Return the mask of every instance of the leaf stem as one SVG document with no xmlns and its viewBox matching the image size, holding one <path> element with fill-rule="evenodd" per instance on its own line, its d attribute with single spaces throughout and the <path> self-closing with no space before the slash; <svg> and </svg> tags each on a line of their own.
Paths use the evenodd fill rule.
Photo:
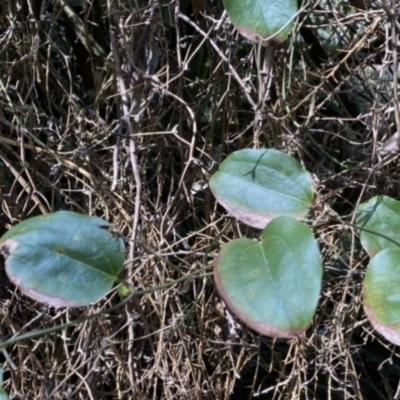
<svg viewBox="0 0 400 400">
<path fill-rule="evenodd" d="M 31 339 L 59 331 L 66 328 L 77 325 L 88 320 L 90 320 L 112 312 L 122 307 L 130 302 L 134 298 L 132 297 L 140 296 L 160 290 L 169 288 L 185 280 L 199 275 L 211 268 L 211 266 L 207 266 L 192 273 L 162 285 L 143 290 L 137 291 L 129 284 L 130 294 L 126 298 L 119 303 L 107 309 L 91 315 L 80 317 L 73 321 L 53 327 L 37 330 L 12 337 L 11 338 L 0 343 L 0 349 L 7 347 L 23 340 Z M 126 284 L 128 282 L 122 282 Z"/>
</svg>

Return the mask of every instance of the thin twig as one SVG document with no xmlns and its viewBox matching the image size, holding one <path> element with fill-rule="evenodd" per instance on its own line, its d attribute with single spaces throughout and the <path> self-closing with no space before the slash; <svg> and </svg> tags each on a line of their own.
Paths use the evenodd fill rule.
<svg viewBox="0 0 400 400">
<path fill-rule="evenodd" d="M 246 86 L 243 81 L 230 62 L 221 51 L 215 42 L 209 37 L 209 33 L 205 33 L 201 28 L 199 28 L 197 24 L 192 21 L 186 16 L 179 12 L 179 18 L 180 18 L 189 24 L 197 31 L 208 40 L 211 45 L 215 50 L 224 62 L 226 62 L 230 71 L 242 89 L 248 101 L 254 110 L 258 107 L 255 102 L 251 97 Z"/>
<path fill-rule="evenodd" d="M 21 185 L 24 190 L 29 194 L 34 202 L 39 208 L 42 213 L 42 214 L 46 215 L 49 211 L 42 202 L 31 186 L 13 166 L 4 153 L 0 150 L 0 159 L 2 159 L 4 163 Z"/>
<path fill-rule="evenodd" d="M 134 297 L 138 297 L 147 294 L 173 287 L 177 284 L 198 276 L 209 270 L 213 266 L 206 266 L 190 274 L 188 274 L 182 277 L 158 286 L 138 291 L 136 291 L 132 288 L 130 288 L 131 293 L 123 300 L 119 303 L 107 309 L 101 311 L 97 313 L 80 317 L 70 322 L 53 327 L 38 330 L 14 336 L 9 339 L 0 342 L 0 349 L 2 349 L 20 341 L 43 336 L 47 334 L 56 332 L 69 327 L 74 326 L 89 320 L 112 313 L 130 302 Z"/>
<path fill-rule="evenodd" d="M 121 65 L 118 53 L 113 28 L 110 31 L 110 41 L 114 58 L 116 69 L 118 84 L 122 105 L 123 119 L 125 122 L 129 137 L 130 159 L 136 185 L 135 207 L 129 254 L 130 260 L 134 259 L 135 239 L 136 239 L 140 213 L 141 189 L 141 179 L 137 159 L 136 149 L 137 148 L 132 125 L 130 117 L 133 110 L 130 110 L 128 105 L 129 103 L 126 93 L 126 89 L 124 79 L 123 80 Z M 129 271 L 129 275 L 131 275 L 132 269 L 132 265 L 128 266 Z"/>
</svg>

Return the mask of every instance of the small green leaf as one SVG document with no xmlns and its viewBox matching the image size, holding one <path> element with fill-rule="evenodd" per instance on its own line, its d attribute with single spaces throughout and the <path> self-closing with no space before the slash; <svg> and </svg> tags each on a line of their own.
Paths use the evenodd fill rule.
<svg viewBox="0 0 400 400">
<path fill-rule="evenodd" d="M 309 327 L 316 309 L 320 292 L 322 276 L 322 268 L 319 249 L 310 229 L 303 224 L 289 217 L 277 217 L 263 231 L 261 243 L 246 239 L 234 240 L 223 247 L 215 266 L 214 276 L 217 289 L 221 296 L 234 313 L 250 327 L 263 335 L 286 338 L 301 334 Z"/>
<path fill-rule="evenodd" d="M 76 307 L 88 305 L 97 301 L 105 295 L 111 288 L 123 267 L 125 256 L 125 247 L 122 240 L 111 236 L 107 229 L 110 225 L 102 219 L 67 211 L 61 211 L 47 215 L 30 218 L 20 223 L 7 232 L 0 240 L 0 250 L 6 256 L 6 271 L 11 281 L 24 293 L 35 300 L 56 307 Z"/>
<path fill-rule="evenodd" d="M 399 289 L 400 285 L 400 248 L 388 248 L 379 252 L 376 256 L 372 258 L 368 267 L 364 283 L 364 308 L 368 318 L 374 328 L 388 340 L 396 345 L 400 345 L 400 293 Z"/>
<path fill-rule="evenodd" d="M 298 10 L 297 4 L 297 0 L 223 0 L 225 8 L 230 19 L 240 33 L 248 39 L 256 43 L 260 42 L 260 39 L 267 39 L 272 37 L 275 41 L 279 42 L 284 41 L 291 31 L 294 24 L 294 19 Z"/>
<path fill-rule="evenodd" d="M 386 196 L 377 196 L 372 198 L 367 202 L 360 205 L 357 210 L 357 216 L 356 220 L 357 224 L 360 228 L 360 239 L 362 245 L 371 258 L 380 251 L 387 248 L 397 248 L 400 244 L 400 202 Z"/>
<path fill-rule="evenodd" d="M 237 219 L 253 227 L 262 229 L 274 218 L 278 216 L 288 216 L 299 219 L 306 214 L 313 201 L 312 179 L 309 173 L 302 168 L 297 160 L 290 156 L 277 150 L 267 149 L 247 149 L 233 152 L 221 164 L 218 172 L 213 175 L 210 180 L 210 188 L 219 203 Z"/>
<path fill-rule="evenodd" d="M 123 283 L 118 289 L 118 295 L 123 298 L 127 297 L 131 292 L 129 285 L 125 283 Z"/>
</svg>

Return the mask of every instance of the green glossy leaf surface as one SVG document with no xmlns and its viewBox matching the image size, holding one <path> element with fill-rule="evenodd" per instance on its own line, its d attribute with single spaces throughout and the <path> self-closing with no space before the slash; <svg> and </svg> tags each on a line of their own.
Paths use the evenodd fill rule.
<svg viewBox="0 0 400 400">
<path fill-rule="evenodd" d="M 0 249 L 6 257 L 6 271 L 11 281 L 23 292 L 35 300 L 56 307 L 75 307 L 88 305 L 99 300 L 111 289 L 114 282 L 123 267 L 125 256 L 125 247 L 122 240 L 111 236 L 108 230 L 109 224 L 102 219 L 67 211 L 61 211 L 47 215 L 35 217 L 25 220 L 8 231 L 0 240 Z"/>
<path fill-rule="evenodd" d="M 291 337 L 300 334 L 309 327 L 316 309 L 321 288 L 322 268 L 319 249 L 310 229 L 303 224 L 289 217 L 277 217 L 263 231 L 261 243 L 246 239 L 234 240 L 223 247 L 214 268 L 214 276 L 217 289 L 221 296 L 233 312 L 244 322 L 253 329 L 264 335 L 275 337 Z"/>
<path fill-rule="evenodd" d="M 388 340 L 396 345 L 400 345 L 400 248 L 387 248 L 372 258 L 368 267 L 364 283 L 364 308 L 369 320 L 375 329 Z"/>
<path fill-rule="evenodd" d="M 400 244 L 400 202 L 386 196 L 377 196 L 372 198 L 367 202 L 360 205 L 357 210 L 357 224 L 360 228 L 360 238 L 362 245 L 369 255 L 372 257 L 380 251 L 387 248 L 397 248 Z"/>
<path fill-rule="evenodd" d="M 248 39 L 256 43 L 260 42 L 260 38 L 265 39 L 272 38 L 276 42 L 282 42 L 288 35 L 293 27 L 295 17 L 298 10 L 297 5 L 297 0 L 223 0 L 225 8 L 230 19 L 240 33 Z"/>
<path fill-rule="evenodd" d="M 309 173 L 302 168 L 297 160 L 290 156 L 277 150 L 267 149 L 247 149 L 237 151 L 228 156 L 221 164 L 219 170 L 210 178 L 210 188 L 219 203 L 237 219 L 253 227 L 262 229 L 274 218 L 278 216 L 289 216 L 293 218 L 302 218 L 307 212 L 313 201 L 312 179 Z"/>
</svg>

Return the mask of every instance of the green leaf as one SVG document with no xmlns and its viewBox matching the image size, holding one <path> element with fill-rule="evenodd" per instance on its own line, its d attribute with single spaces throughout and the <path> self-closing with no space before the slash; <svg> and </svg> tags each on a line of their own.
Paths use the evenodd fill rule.
<svg viewBox="0 0 400 400">
<path fill-rule="evenodd" d="M 67 211 L 60 211 L 47 215 L 30 218 L 20 223 L 7 232 L 0 240 L 0 250 L 6 256 L 6 271 L 11 281 L 24 293 L 35 300 L 56 307 L 76 307 L 88 305 L 97 301 L 101 298 L 111 289 L 114 282 L 123 267 L 125 256 L 125 247 L 122 240 L 111 236 L 107 229 L 111 226 L 102 219 Z"/>
<path fill-rule="evenodd" d="M 210 180 L 210 188 L 219 203 L 237 219 L 253 227 L 262 229 L 274 218 L 278 216 L 288 216 L 298 219 L 303 217 L 307 212 L 313 201 L 312 179 L 309 173 L 302 168 L 297 160 L 290 156 L 277 150 L 267 149 L 246 149 L 237 151 L 228 156 L 221 164 L 218 172 L 213 175 Z"/>
<path fill-rule="evenodd" d="M 118 291 L 118 295 L 123 298 L 128 297 L 128 296 L 131 292 L 131 290 L 128 284 L 124 283 L 119 287 Z"/>
<path fill-rule="evenodd" d="M 230 19 L 238 31 L 246 38 L 256 43 L 263 39 L 273 38 L 274 41 L 281 42 L 285 40 L 293 28 L 294 23 L 294 19 L 298 10 L 297 4 L 297 0 L 223 0 L 224 6 Z"/>
<path fill-rule="evenodd" d="M 400 285 L 400 248 L 387 248 L 372 258 L 368 267 L 364 283 L 364 308 L 368 318 L 375 329 L 388 340 L 396 345 L 400 345 L 400 293 L 399 289 Z"/>
<path fill-rule="evenodd" d="M 372 257 L 383 249 L 390 248 L 397 248 L 400 244 L 400 202 L 386 196 L 377 196 L 372 198 L 367 202 L 360 205 L 357 210 L 357 216 L 356 220 L 357 224 L 360 228 L 360 239 L 362 245 L 368 254 Z"/>
<path fill-rule="evenodd" d="M 0 368 L 0 400 L 8 400 L 9 398 L 7 393 L 6 392 L 3 387 L 3 371 L 1 367 Z"/>
<path fill-rule="evenodd" d="M 317 306 L 321 286 L 322 274 L 322 268 L 319 249 L 310 229 L 303 224 L 289 217 L 277 217 L 263 231 L 261 243 L 245 238 L 232 241 L 222 248 L 214 269 L 214 276 L 217 289 L 221 296 L 232 311 L 251 328 L 264 335 L 275 337 L 287 338 L 303 333 L 310 325 Z"/>
</svg>

